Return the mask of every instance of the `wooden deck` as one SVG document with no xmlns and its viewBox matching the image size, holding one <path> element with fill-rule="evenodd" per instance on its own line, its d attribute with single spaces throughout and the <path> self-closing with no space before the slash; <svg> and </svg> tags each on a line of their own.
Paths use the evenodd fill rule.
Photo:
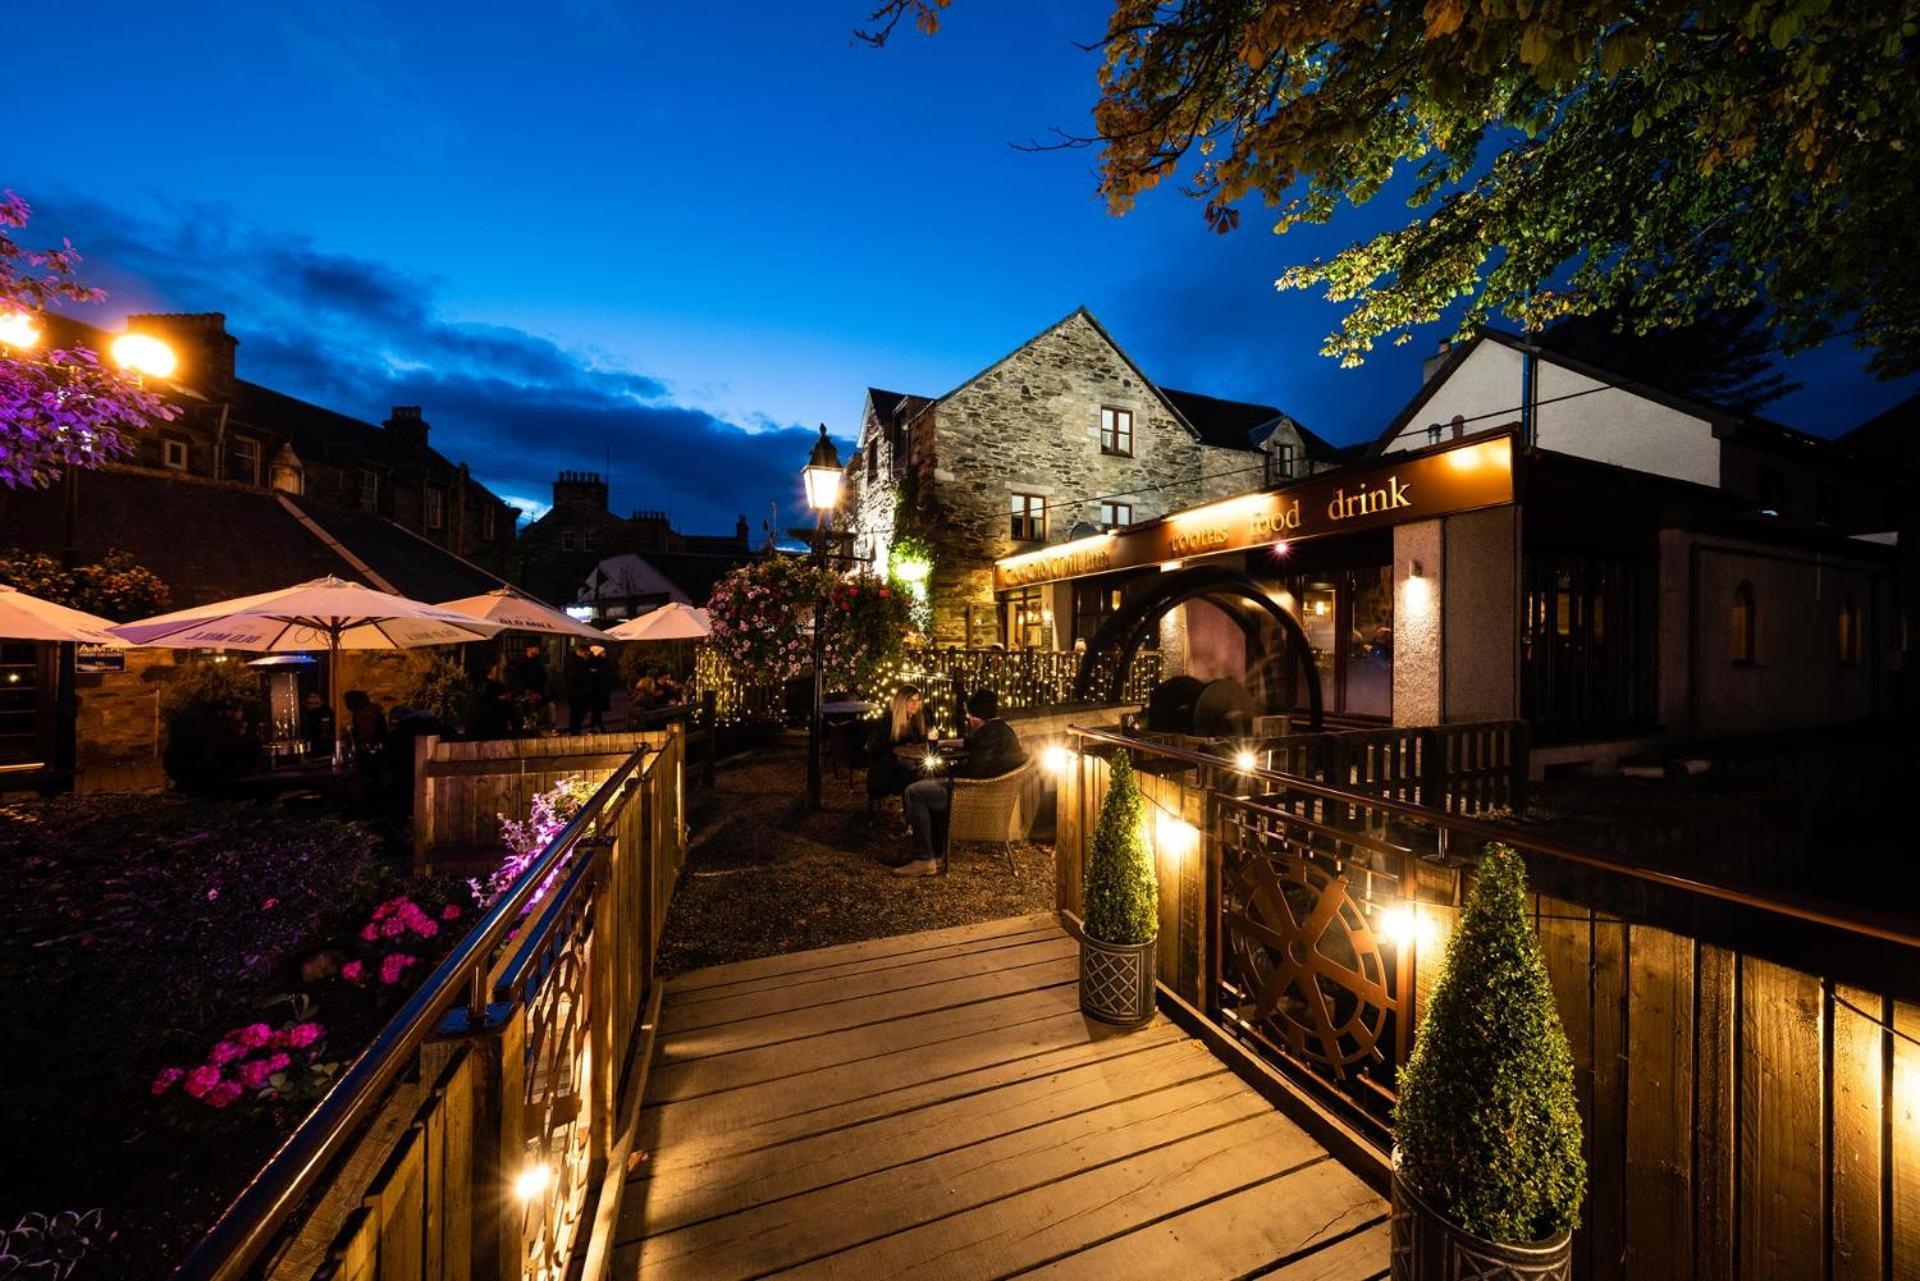
<svg viewBox="0 0 1920 1281">
<path fill-rule="evenodd" d="M 636 1146 L 647 1156 L 626 1188 L 613 1271 L 617 1279 L 736 1278 L 787 1275 L 842 1278 L 1177 1277 L 1182 1281 L 1259 1276 L 1304 1281 L 1384 1277 L 1387 1265 L 1387 1205 L 1207 1051 L 1163 1018 L 1137 1033 L 1114 1033 L 1077 1012 L 1075 945 L 1049 913 L 698 970 L 669 983 Z"/>
</svg>

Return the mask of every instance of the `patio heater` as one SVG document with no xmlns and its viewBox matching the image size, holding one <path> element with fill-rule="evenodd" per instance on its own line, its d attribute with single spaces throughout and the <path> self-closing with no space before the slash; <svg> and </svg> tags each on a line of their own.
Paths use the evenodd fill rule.
<svg viewBox="0 0 1920 1281">
<path fill-rule="evenodd" d="M 814 566 L 823 568 L 827 562 L 832 516 L 839 499 L 842 470 L 840 459 L 823 422 L 802 476 L 808 507 L 816 514 L 811 549 Z M 818 594 L 814 603 L 810 710 L 808 723 L 807 804 L 810 811 L 820 810 L 822 801 L 821 734 L 822 727 L 825 602 Z"/>
</svg>

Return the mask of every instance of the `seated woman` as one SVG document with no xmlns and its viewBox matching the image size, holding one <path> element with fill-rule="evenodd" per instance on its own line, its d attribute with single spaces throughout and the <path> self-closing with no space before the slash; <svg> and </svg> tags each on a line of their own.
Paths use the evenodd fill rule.
<svg viewBox="0 0 1920 1281">
<path fill-rule="evenodd" d="M 921 691 L 913 685 L 903 685 L 894 695 L 888 716 L 875 725 L 867 741 L 868 766 L 867 785 L 870 806 L 885 796 L 900 794 L 919 775 L 895 754 L 896 747 L 926 744 L 932 736 L 930 722 L 925 711 Z"/>
</svg>

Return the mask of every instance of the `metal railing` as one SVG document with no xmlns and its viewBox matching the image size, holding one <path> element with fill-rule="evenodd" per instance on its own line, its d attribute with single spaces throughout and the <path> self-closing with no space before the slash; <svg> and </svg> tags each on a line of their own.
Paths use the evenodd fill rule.
<svg viewBox="0 0 1920 1281">
<path fill-rule="evenodd" d="M 590 1106 L 597 1138 L 650 981 L 658 897 L 670 888 L 680 853 L 678 797 L 635 803 L 652 788 L 679 788 L 684 736 L 676 732 L 661 747 L 642 745 L 621 764 L 415 991 L 178 1266 L 179 1281 L 228 1281 L 260 1275 L 275 1259 L 403 1080 L 419 1067 L 422 1087 L 434 1087 L 422 1052 L 434 1047 L 464 1053 L 476 1038 L 508 1028 L 520 1044 L 521 1061 L 494 1062 L 492 1073 L 465 1073 L 463 1107 L 486 1111 L 478 1077 L 524 1079 L 527 1107 L 572 1092 L 569 1108 Z M 419 1266 L 345 1270 L 355 1276 L 461 1276 L 480 1250 L 510 1248 L 482 1224 L 473 1242 L 440 1258 L 437 1272 L 425 1248 L 397 1249 Z M 377 1216 L 355 1213 L 313 1275 L 328 1276 L 365 1250 L 353 1241 L 356 1232 L 377 1242 L 386 1226 Z M 526 1109 L 493 1097 L 491 1130 L 510 1145 Z M 566 1162 L 557 1181 L 574 1197 L 594 1173 L 577 1159 Z M 489 1159 L 475 1146 L 473 1169 L 459 1172 L 466 1185 L 510 1166 Z M 579 1071 L 597 1068 L 596 1097 L 581 1100 Z M 463 1208 L 474 1214 L 503 1197 L 490 1194 Z M 607 939 L 589 952 L 593 934 Z"/>
<path fill-rule="evenodd" d="M 1764 1259 L 1777 1275 L 1825 1276 L 1823 1259 L 1846 1257 L 1874 1276 L 1884 1253 L 1876 1225 L 1896 1226 L 1902 1153 L 1920 1150 L 1920 931 L 1911 922 L 1577 845 L 1529 828 L 1458 814 L 1186 748 L 1075 727 L 1079 752 L 1060 778 L 1059 906 L 1077 912 L 1085 859 L 1106 787 L 1105 755 L 1124 750 L 1135 756 L 1161 894 L 1159 980 L 1216 1034 L 1283 1080 L 1309 1114 L 1333 1115 L 1384 1170 L 1398 1066 L 1405 1064 L 1484 845 L 1514 846 L 1529 868 L 1529 910 L 1575 1061 L 1590 1188 L 1576 1245 L 1580 1274 L 1592 1277 L 1738 1275 L 1737 1259 Z"/>
</svg>

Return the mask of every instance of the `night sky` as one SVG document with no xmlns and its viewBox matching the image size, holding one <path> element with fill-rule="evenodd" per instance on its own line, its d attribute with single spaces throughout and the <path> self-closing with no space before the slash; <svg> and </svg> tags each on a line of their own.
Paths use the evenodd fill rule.
<svg viewBox="0 0 1920 1281">
<path fill-rule="evenodd" d="M 1274 403 L 1338 443 L 1373 435 L 1409 395 L 1442 328 L 1345 371 L 1316 352 L 1340 313 L 1316 298 L 1271 289 L 1282 268 L 1395 222 L 1405 209 L 1387 197 L 1322 227 L 1273 238 L 1250 207 L 1240 233 L 1214 237 L 1194 203 L 1169 186 L 1115 220 L 1095 196 L 1091 151 L 1021 152 L 1009 144 L 1088 127 L 1096 60 L 1073 45 L 1099 36 L 1106 5 L 1055 0 L 958 0 L 938 38 L 902 31 L 884 52 L 851 41 L 872 0 L 660 6 L 604 0 L 539 3 L 134 6 L 108 1 L 84 10 L 30 3 L 11 12 L 13 33 L 58 29 L 64 50 L 8 58 L 11 123 L 1 180 L 37 207 L 30 241 L 70 235 L 112 300 L 85 318 L 111 326 L 129 310 L 223 310 L 240 341 L 240 375 L 377 422 L 395 402 L 423 404 L 437 445 L 507 497 L 543 504 L 556 468 L 611 468 L 615 509 L 665 508 L 690 531 L 727 531 L 742 512 L 758 527 L 772 501 L 794 505 L 812 423 L 852 435 L 866 386 L 939 394 L 1084 303 L 1154 378 L 1166 385 Z M 1916 389 L 1866 379 L 1859 354 L 1840 346 L 1789 362 L 1806 387 L 1768 413 L 1823 435 L 1844 431 Z"/>
</svg>

